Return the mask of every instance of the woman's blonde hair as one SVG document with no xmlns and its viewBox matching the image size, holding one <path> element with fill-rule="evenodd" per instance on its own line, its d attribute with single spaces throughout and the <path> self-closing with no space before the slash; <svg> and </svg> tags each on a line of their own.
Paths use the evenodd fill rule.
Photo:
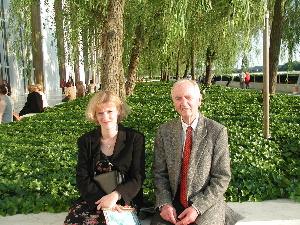
<svg viewBox="0 0 300 225">
<path fill-rule="evenodd" d="M 32 84 L 30 84 L 30 86 L 29 84 L 27 88 L 29 92 L 29 93 L 38 91 L 38 89 L 36 85 Z"/>
<path fill-rule="evenodd" d="M 86 112 L 86 116 L 87 120 L 88 120 L 97 124 L 98 124 L 98 122 L 96 118 L 96 111 L 97 107 L 104 103 L 106 103 L 110 102 L 115 104 L 118 111 L 118 122 L 120 122 L 127 117 L 128 113 L 129 113 L 129 109 L 128 105 L 121 100 L 119 96 L 118 96 L 112 92 L 107 90 L 103 91 L 100 91 L 95 94 L 90 100 L 87 107 Z"/>
<path fill-rule="evenodd" d="M 38 91 L 43 92 L 43 86 L 41 84 L 37 84 L 35 85 Z"/>
</svg>

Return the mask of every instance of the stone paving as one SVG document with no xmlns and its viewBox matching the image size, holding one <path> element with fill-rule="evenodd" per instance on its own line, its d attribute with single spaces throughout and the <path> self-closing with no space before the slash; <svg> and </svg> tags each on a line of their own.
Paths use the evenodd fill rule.
<svg viewBox="0 0 300 225">
<path fill-rule="evenodd" d="M 232 202 L 228 203 L 230 207 L 243 216 L 244 218 L 235 225 L 300 225 L 300 203 L 295 202 L 291 200 L 285 199 L 278 199 L 276 200 L 271 200 L 260 202 L 246 202 L 240 203 Z M 21 214 L 12 216 L 0 217 L 0 225 L 62 225 L 67 212 L 61 213 L 44 213 L 23 215 Z M 150 218 L 145 218 L 147 219 L 141 221 L 143 225 L 150 225 Z"/>
</svg>

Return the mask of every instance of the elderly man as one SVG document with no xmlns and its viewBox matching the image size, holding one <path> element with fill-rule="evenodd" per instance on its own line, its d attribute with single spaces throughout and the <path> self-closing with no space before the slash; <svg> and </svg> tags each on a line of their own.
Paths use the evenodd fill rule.
<svg viewBox="0 0 300 225">
<path fill-rule="evenodd" d="M 224 194 L 229 184 L 231 177 L 227 130 L 224 126 L 214 121 L 203 116 L 198 110 L 201 104 L 201 94 L 197 83 L 191 80 L 179 80 L 174 85 L 171 91 L 172 100 L 176 111 L 180 114 L 180 118 L 176 118 L 160 126 L 157 132 L 154 148 L 155 154 L 153 166 L 157 210 L 151 222 L 151 225 L 162 224 L 170 224 L 183 225 L 190 224 L 225 225 L 225 212 L 227 208 L 224 198 Z"/>
</svg>

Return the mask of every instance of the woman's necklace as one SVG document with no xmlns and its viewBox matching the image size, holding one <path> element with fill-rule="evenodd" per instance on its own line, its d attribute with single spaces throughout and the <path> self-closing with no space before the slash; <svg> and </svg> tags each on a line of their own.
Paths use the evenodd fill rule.
<svg viewBox="0 0 300 225">
<path fill-rule="evenodd" d="M 105 155 L 110 156 L 113 154 L 114 147 L 116 142 L 117 135 L 114 136 L 110 138 L 104 138 L 106 139 L 101 138 L 100 140 L 101 144 L 101 150 Z"/>
</svg>

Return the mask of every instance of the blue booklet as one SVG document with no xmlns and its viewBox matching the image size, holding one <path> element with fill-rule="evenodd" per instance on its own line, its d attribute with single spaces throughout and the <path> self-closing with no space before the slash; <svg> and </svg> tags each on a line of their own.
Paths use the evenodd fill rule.
<svg viewBox="0 0 300 225">
<path fill-rule="evenodd" d="M 122 210 L 122 212 L 114 211 L 110 209 L 103 209 L 103 213 L 105 217 L 106 223 L 108 225 L 141 225 L 141 224 L 137 216 L 136 212 L 134 208 L 125 208 L 125 206 Z"/>
</svg>

